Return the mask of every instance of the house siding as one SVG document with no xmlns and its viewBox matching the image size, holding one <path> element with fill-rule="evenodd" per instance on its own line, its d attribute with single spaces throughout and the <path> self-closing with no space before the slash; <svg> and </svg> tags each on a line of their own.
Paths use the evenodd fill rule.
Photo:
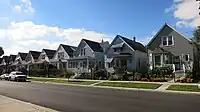
<svg viewBox="0 0 200 112">
<path fill-rule="evenodd" d="M 165 27 L 157 36 L 148 47 L 151 50 L 153 50 L 158 47 L 161 47 L 168 51 L 169 51 L 178 56 L 181 56 L 183 54 L 189 54 L 190 56 L 189 55 L 190 59 L 194 60 L 193 59 L 193 47 L 187 39 L 169 27 L 165 26 Z M 174 45 L 172 46 L 163 46 L 162 43 L 162 37 L 164 36 L 173 36 L 174 41 Z"/>
</svg>

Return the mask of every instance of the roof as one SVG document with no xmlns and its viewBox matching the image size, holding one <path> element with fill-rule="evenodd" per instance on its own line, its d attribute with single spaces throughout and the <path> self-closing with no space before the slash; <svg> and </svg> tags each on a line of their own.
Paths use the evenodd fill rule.
<svg viewBox="0 0 200 112">
<path fill-rule="evenodd" d="M 10 56 L 9 60 L 12 61 L 14 61 L 16 57 L 16 55 L 10 55 Z"/>
<path fill-rule="evenodd" d="M 39 57 L 41 52 L 37 51 L 29 51 L 31 54 L 34 60 L 37 59 L 39 58 L 37 57 Z"/>
<path fill-rule="evenodd" d="M 132 49 L 137 50 L 142 52 L 146 52 L 146 50 L 145 46 L 144 46 L 140 43 L 132 40 L 119 35 L 116 36 L 119 37 L 123 40 L 124 40 L 124 42 L 128 44 Z"/>
<path fill-rule="evenodd" d="M 3 58 L 7 64 L 9 61 L 9 56 L 3 56 Z"/>
<path fill-rule="evenodd" d="M 68 45 L 65 45 L 61 44 L 61 45 L 70 57 L 73 57 L 73 54 L 77 48 L 77 47 L 72 46 Z"/>
<path fill-rule="evenodd" d="M 103 52 L 103 48 L 101 47 L 100 43 L 93 41 L 85 39 L 82 40 L 85 41 L 91 49 L 95 52 Z"/>
<path fill-rule="evenodd" d="M 190 42 L 191 42 L 191 40 L 181 33 L 171 26 L 168 24 L 166 22 L 156 34 L 150 41 L 147 45 L 148 46 L 152 43 L 154 39 L 158 36 L 163 29 L 167 26 L 182 36 L 187 40 Z"/>
<path fill-rule="evenodd" d="M 52 59 L 56 51 L 57 50 L 44 49 L 43 50 L 46 54 L 49 59 Z"/>
<path fill-rule="evenodd" d="M 23 53 L 19 52 L 18 54 L 19 54 L 22 60 L 26 60 L 25 59 L 28 53 Z"/>
</svg>

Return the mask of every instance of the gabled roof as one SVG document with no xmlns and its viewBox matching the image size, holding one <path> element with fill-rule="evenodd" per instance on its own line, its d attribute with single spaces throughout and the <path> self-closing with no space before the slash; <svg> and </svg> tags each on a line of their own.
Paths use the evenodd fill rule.
<svg viewBox="0 0 200 112">
<path fill-rule="evenodd" d="M 15 61 L 16 55 L 10 55 L 9 61 L 10 60 L 11 61 Z"/>
<path fill-rule="evenodd" d="M 85 39 L 82 40 L 85 41 L 90 48 L 95 52 L 103 52 L 103 48 L 101 47 L 100 43 L 93 41 Z"/>
<path fill-rule="evenodd" d="M 77 48 L 77 47 L 72 46 L 68 45 L 61 44 L 61 45 L 70 57 L 73 57 L 73 54 Z"/>
<path fill-rule="evenodd" d="M 7 63 L 9 62 L 9 56 L 3 56 L 3 60 Z"/>
<path fill-rule="evenodd" d="M 20 52 L 18 53 L 22 60 L 26 60 L 25 59 L 28 53 L 22 53 Z"/>
<path fill-rule="evenodd" d="M 39 57 L 41 52 L 37 51 L 29 51 L 35 61 L 36 58 L 37 60 L 38 58 Z"/>
<path fill-rule="evenodd" d="M 44 49 L 43 50 L 46 54 L 49 59 L 52 59 L 56 51 L 57 50 Z"/>
<path fill-rule="evenodd" d="M 166 22 L 156 34 L 150 41 L 147 45 L 148 46 L 152 43 L 155 38 L 159 35 L 162 30 L 164 30 L 164 29 L 166 26 L 170 28 L 182 36 L 187 40 L 190 42 L 191 42 L 191 40 L 181 33 L 171 26 L 168 24 Z"/>
<path fill-rule="evenodd" d="M 140 43 L 132 40 L 119 35 L 115 36 L 120 38 L 132 48 L 132 49 L 137 50 L 142 52 L 146 52 L 146 48 Z"/>
</svg>

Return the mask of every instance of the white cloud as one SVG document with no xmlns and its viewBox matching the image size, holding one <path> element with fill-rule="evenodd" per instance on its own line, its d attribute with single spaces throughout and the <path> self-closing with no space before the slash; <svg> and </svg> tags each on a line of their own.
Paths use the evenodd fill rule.
<svg viewBox="0 0 200 112">
<path fill-rule="evenodd" d="M 15 5 L 14 6 L 14 11 L 19 12 L 30 13 L 34 13 L 35 11 L 35 10 L 32 6 L 32 4 L 30 0 L 20 0 L 20 3 Z"/>
<path fill-rule="evenodd" d="M 184 27 L 182 26 L 189 27 L 194 27 L 192 28 L 199 26 L 200 24 L 199 8 L 198 10 L 199 6 L 199 3 L 196 2 L 196 0 L 174 0 L 174 2 L 172 6 L 170 6 L 174 8 L 167 8 L 166 7 L 165 12 L 168 12 L 173 11 L 174 16 L 177 20 L 178 18 L 177 25 L 180 27 Z"/>
<path fill-rule="evenodd" d="M 7 29 L 0 29 L 0 39 L 3 39 L 9 41 L 10 43 L 9 47 L 5 48 L 5 54 L 11 54 L 9 53 L 15 54 L 20 51 L 27 52 L 30 50 L 40 50 L 44 48 L 46 48 L 57 49 L 58 45 L 62 43 L 64 44 L 75 45 L 77 46 L 81 39 L 84 38 L 89 39 L 95 41 L 101 42 L 102 38 L 106 41 L 112 41 L 112 38 L 108 38 L 107 34 L 100 33 L 93 31 L 89 31 L 85 29 L 80 29 L 64 28 L 60 28 L 55 26 L 51 26 L 36 24 L 30 21 L 26 21 L 22 22 L 11 22 Z"/>
<path fill-rule="evenodd" d="M 156 35 L 157 31 L 155 30 L 153 30 L 151 36 L 146 36 L 145 38 L 141 38 L 143 39 L 138 41 L 140 42 L 144 45 L 147 45 L 154 36 Z"/>
</svg>

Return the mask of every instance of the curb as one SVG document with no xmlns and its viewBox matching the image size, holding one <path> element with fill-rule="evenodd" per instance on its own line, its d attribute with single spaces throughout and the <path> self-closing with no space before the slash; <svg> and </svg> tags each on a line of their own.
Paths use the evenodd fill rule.
<svg viewBox="0 0 200 112">
<path fill-rule="evenodd" d="M 8 99 L 10 103 L 19 103 L 24 105 L 28 105 L 33 108 L 37 110 L 40 110 L 44 112 L 58 112 L 58 111 L 45 107 L 30 103 L 31 102 L 25 102 L 20 100 L 5 96 L 1 95 L 0 96 L 0 97 L 5 98 L 7 101 Z M 16 109 L 15 111 L 17 111 Z"/>
<path fill-rule="evenodd" d="M 158 90 L 158 88 L 156 89 L 149 89 L 135 88 L 130 88 L 118 87 L 106 86 L 102 86 L 88 85 L 71 84 L 60 83 L 46 82 L 36 81 L 32 81 L 30 82 L 41 83 L 53 84 L 58 85 L 67 85 L 72 86 L 87 87 L 97 88 L 108 89 L 123 90 L 138 91 L 154 92 L 169 93 L 183 94 L 200 95 L 200 92 L 195 92 L 181 91 L 164 90 Z M 99 83 L 104 83 L 102 82 L 101 82 Z"/>
</svg>

